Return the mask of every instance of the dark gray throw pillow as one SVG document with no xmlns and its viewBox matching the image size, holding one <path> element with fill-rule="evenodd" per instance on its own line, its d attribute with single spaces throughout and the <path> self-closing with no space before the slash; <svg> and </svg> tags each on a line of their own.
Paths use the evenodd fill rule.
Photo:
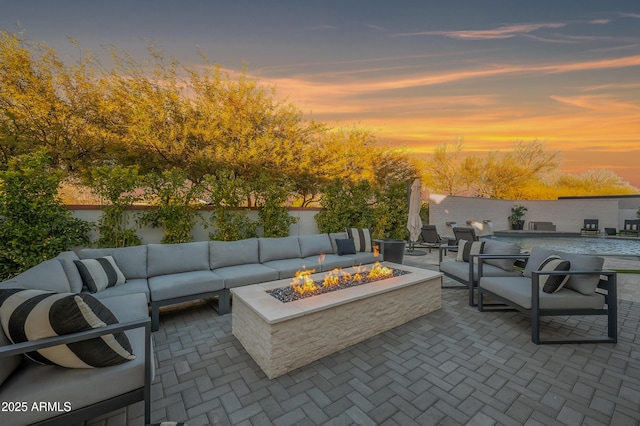
<svg viewBox="0 0 640 426">
<path fill-rule="evenodd" d="M 337 239 L 335 240 L 337 247 L 337 251 L 338 255 L 352 254 L 356 254 L 356 249 L 354 239 L 350 238 L 346 239 Z"/>
</svg>

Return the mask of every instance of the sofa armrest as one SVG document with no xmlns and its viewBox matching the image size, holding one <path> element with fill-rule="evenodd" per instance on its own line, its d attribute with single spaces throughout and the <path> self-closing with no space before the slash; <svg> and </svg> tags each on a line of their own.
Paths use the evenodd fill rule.
<svg viewBox="0 0 640 426">
<path fill-rule="evenodd" d="M 458 249 L 458 245 L 451 246 L 447 245 L 441 245 L 439 248 L 439 262 L 440 264 L 443 260 L 444 253 L 445 255 L 447 251 L 447 250 L 456 249 Z"/>
<path fill-rule="evenodd" d="M 82 341 L 108 334 L 143 327 L 148 328 L 148 333 L 145 333 L 145 340 L 150 342 L 150 317 L 122 323 L 114 324 L 85 331 L 25 342 L 12 344 L 4 346 L 0 346 L 0 358 L 14 355 L 23 354 L 40 349 L 54 346 Z"/>
</svg>

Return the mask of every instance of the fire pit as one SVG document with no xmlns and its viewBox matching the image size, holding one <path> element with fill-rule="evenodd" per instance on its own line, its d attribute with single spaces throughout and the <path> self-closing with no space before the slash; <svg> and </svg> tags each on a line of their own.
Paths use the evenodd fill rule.
<svg viewBox="0 0 640 426">
<path fill-rule="evenodd" d="M 284 303 L 299 300 L 333 291 L 339 290 L 386 279 L 391 277 L 404 275 L 410 272 L 385 266 L 382 266 L 378 261 L 370 267 L 354 267 L 355 273 L 347 272 L 341 268 L 336 269 L 326 272 L 322 280 L 314 280 L 311 276 L 316 270 L 306 270 L 298 271 L 288 286 L 267 290 L 267 293 Z"/>
<path fill-rule="evenodd" d="M 232 332 L 270 379 L 274 378 L 342 349 L 440 308 L 440 295 L 441 273 L 385 262 L 381 265 L 394 271 L 390 277 L 286 302 L 281 301 L 268 293 L 291 285 L 291 280 L 287 279 L 233 289 Z M 325 274 L 313 274 L 309 272 L 303 275 L 313 282 L 323 282 Z M 351 267 L 343 273 L 353 275 L 362 272 Z"/>
</svg>

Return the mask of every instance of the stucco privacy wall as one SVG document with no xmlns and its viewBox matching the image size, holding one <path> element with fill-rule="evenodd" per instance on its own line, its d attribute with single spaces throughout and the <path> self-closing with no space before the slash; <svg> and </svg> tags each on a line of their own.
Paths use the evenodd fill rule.
<svg viewBox="0 0 640 426">
<path fill-rule="evenodd" d="M 289 215 L 293 217 L 298 218 L 298 222 L 290 226 L 290 235 L 309 235 L 319 233 L 315 220 L 315 216 L 319 211 L 319 209 L 289 209 Z M 102 213 L 98 206 L 69 206 L 74 217 L 91 222 L 97 222 Z M 160 243 L 163 236 L 163 230 L 147 226 L 137 230 L 138 235 L 144 244 Z M 208 241 L 211 228 L 205 229 L 201 223 L 197 223 L 192 230 L 195 241 Z M 207 210 L 200 211 L 206 222 L 210 220 L 212 212 Z M 253 220 L 258 220 L 258 215 L 256 210 L 249 210 L 249 217 Z M 95 229 L 90 232 L 90 237 L 92 241 L 98 238 L 98 233 Z M 135 210 L 128 212 L 131 218 L 140 210 Z M 130 221 L 130 227 L 135 227 L 135 222 L 132 218 Z"/>
<path fill-rule="evenodd" d="M 453 237 L 452 227 L 447 226 L 447 222 L 456 222 L 458 226 L 473 226 L 480 235 L 490 235 L 493 231 L 510 229 L 508 219 L 512 205 L 523 205 L 529 209 L 524 216 L 526 230 L 529 222 L 551 222 L 555 224 L 557 231 L 570 232 L 580 232 L 584 219 L 598 219 L 601 230 L 605 227 L 620 229 L 626 219 L 635 219 L 638 207 L 630 208 L 640 202 L 640 196 L 636 198 L 578 198 L 534 201 L 530 200 L 515 201 L 453 196 L 442 196 L 433 194 L 429 195 L 429 223 L 435 224 L 441 236 Z M 474 225 L 469 225 L 466 221 L 472 221 Z M 491 221 L 492 227 L 485 221 Z"/>
</svg>

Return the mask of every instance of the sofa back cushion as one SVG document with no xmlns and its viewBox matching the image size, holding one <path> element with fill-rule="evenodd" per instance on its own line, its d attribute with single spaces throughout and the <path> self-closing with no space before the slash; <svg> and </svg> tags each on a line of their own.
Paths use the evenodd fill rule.
<svg viewBox="0 0 640 426">
<path fill-rule="evenodd" d="M 491 239 L 486 239 L 483 251 L 484 254 L 497 255 L 519 255 L 521 250 L 517 245 Z M 513 271 L 514 267 L 515 259 L 488 259 L 483 262 L 497 267 L 506 271 Z"/>
<path fill-rule="evenodd" d="M 107 256 L 112 256 L 116 264 L 127 279 L 147 278 L 147 251 L 148 249 L 146 245 L 115 248 L 102 248 L 84 249 L 80 250 L 79 255 L 80 259 L 95 259 Z"/>
<path fill-rule="evenodd" d="M 259 263 L 259 259 L 258 238 L 251 238 L 249 239 L 234 241 L 209 241 L 210 268 L 214 269 L 223 267 L 247 264 L 255 264 Z"/>
<path fill-rule="evenodd" d="M 262 263 L 274 260 L 298 258 L 301 258 L 300 248 L 297 237 L 284 237 L 280 238 L 259 238 L 259 255 L 260 263 Z"/>
<path fill-rule="evenodd" d="M 79 293 L 82 291 L 83 285 L 82 279 L 76 266 L 74 263 L 74 260 L 79 260 L 78 256 L 75 252 L 71 251 L 66 251 L 60 253 L 56 258 L 61 264 L 66 274 L 68 279 L 71 292 L 75 293 Z"/>
<path fill-rule="evenodd" d="M 333 253 L 333 248 L 328 234 L 318 234 L 314 235 L 308 235 L 298 236 L 298 240 L 300 247 L 301 257 L 306 257 Z"/>
<path fill-rule="evenodd" d="M 52 259 L 40 263 L 25 271 L 13 278 L 12 281 L 16 281 L 22 284 L 26 289 L 38 289 L 56 292 L 71 292 L 70 284 L 62 264 L 56 259 Z"/>
<path fill-rule="evenodd" d="M 149 244 L 147 247 L 148 254 L 147 263 L 147 273 L 148 277 L 194 271 L 209 270 L 209 243 L 205 241 L 201 242 L 197 242 L 173 244 Z"/>
<path fill-rule="evenodd" d="M 347 239 L 349 235 L 345 232 L 339 232 L 337 233 L 329 233 L 329 236 L 332 247 L 333 252 L 331 253 L 335 254 L 338 253 L 338 248 L 336 242 L 337 239 Z"/>
<path fill-rule="evenodd" d="M 585 255 L 570 253 L 558 253 L 562 258 L 570 262 L 570 270 L 577 271 L 595 271 L 602 270 L 604 263 L 604 258 L 591 255 Z M 570 275 L 569 278 L 564 287 L 578 292 L 585 295 L 594 295 L 595 291 L 600 279 L 600 275 L 595 274 L 591 275 Z"/>
</svg>

